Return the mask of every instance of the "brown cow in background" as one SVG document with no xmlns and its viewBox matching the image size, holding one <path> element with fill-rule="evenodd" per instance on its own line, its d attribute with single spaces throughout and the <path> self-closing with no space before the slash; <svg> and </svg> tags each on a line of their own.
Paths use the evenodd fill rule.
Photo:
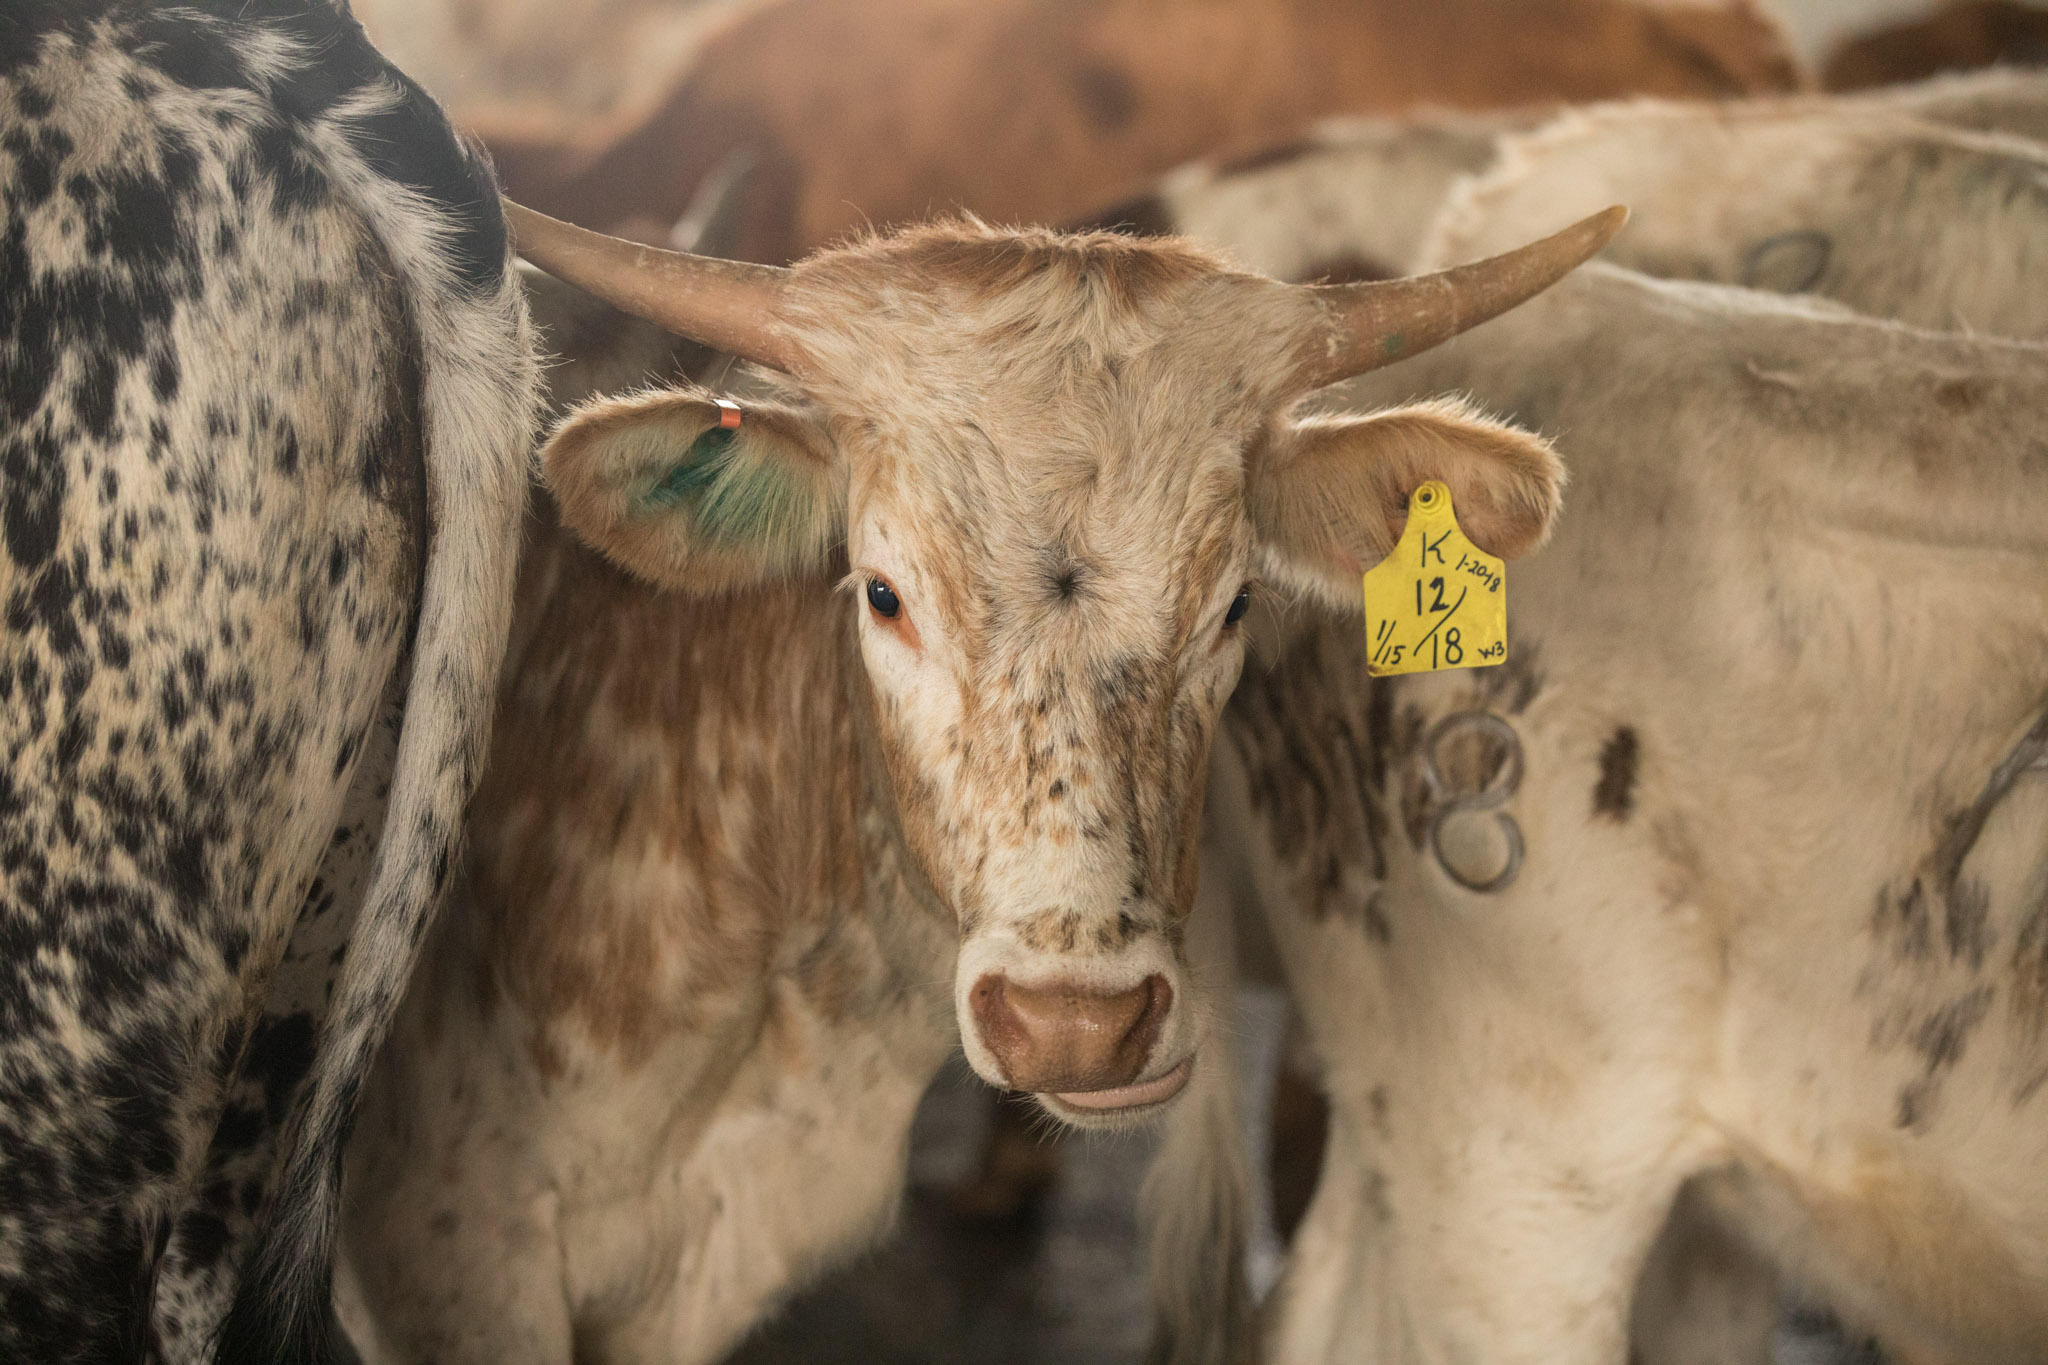
<svg viewBox="0 0 2048 1365">
<path fill-rule="evenodd" d="M 1942 73 L 2000 65 L 2048 65 L 2048 8 L 2007 0 L 1967 0 L 1905 23 L 1856 36 L 1836 49 L 1823 67 L 1823 84 L 1830 90 L 1854 90 L 1918 80 Z"/>
<path fill-rule="evenodd" d="M 739 208 L 732 248 L 745 259 L 786 262 L 869 224 L 879 227 L 961 208 L 998 222 L 1064 222 L 1195 156 L 1273 143 L 1325 114 L 1400 110 L 1424 102 L 1472 109 L 1593 100 L 1621 95 L 1716 96 L 1797 89 L 1803 77 L 1778 26 L 1748 2 L 1648 6 L 1628 0 L 1244 0 L 1199 4 L 1163 0 L 782 0 L 741 11 L 706 37 L 667 100 L 635 128 L 596 153 L 562 137 L 471 119 L 493 149 L 509 193 L 546 211 L 646 236 L 663 236 L 713 171 L 738 172 Z"/>
</svg>

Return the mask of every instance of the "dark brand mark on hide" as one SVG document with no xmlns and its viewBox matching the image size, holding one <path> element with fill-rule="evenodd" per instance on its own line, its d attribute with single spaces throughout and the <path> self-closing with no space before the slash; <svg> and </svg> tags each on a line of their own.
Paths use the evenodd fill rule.
<svg viewBox="0 0 2048 1365">
<path fill-rule="evenodd" d="M 1633 810 L 1639 746 L 1634 728 L 1624 725 L 1617 728 L 1603 746 L 1599 758 L 1600 775 L 1593 790 L 1592 803 L 1594 814 L 1619 823 L 1626 822 Z"/>
<path fill-rule="evenodd" d="M 1881 889 L 1873 915 L 1873 930 L 1881 940 L 1889 940 L 1901 962 L 1933 963 L 1938 945 L 1946 948 L 1948 961 L 1980 969 L 1994 944 L 1988 920 L 1988 895 L 1980 884 L 1961 878 L 1962 868 L 1993 811 L 2025 772 L 2048 762 L 2048 711 L 2044 711 L 1992 772 L 1976 800 L 1947 819 L 1935 844 L 1908 880 L 1892 882 Z"/>
<path fill-rule="evenodd" d="M 1922 1059 L 1922 1073 L 1902 1087 L 1897 1098 L 1895 1124 L 1900 1129 L 1919 1130 L 1931 1119 L 1931 1107 L 1938 1094 L 1940 1083 L 1962 1058 L 1970 1036 L 1988 1014 L 1994 996 L 1990 986 L 1980 986 L 1934 1010 L 1909 1033 L 1906 1042 Z"/>
<path fill-rule="evenodd" d="M 1911 875 L 1880 887 L 1872 917 L 1872 934 L 1879 944 L 1889 946 L 1893 961 L 1921 980 L 1936 972 L 1961 972 L 1968 981 L 1981 974 L 1997 944 L 1988 888 L 1979 880 L 1961 874 L 1991 815 L 2025 773 L 2048 765 L 2048 711 L 2044 711 L 1994 769 L 1975 801 L 1945 819 L 1935 843 Z M 1990 982 L 1977 981 L 1934 1007 L 1895 1008 L 1880 1016 L 1872 1039 L 1877 1047 L 1905 1044 L 1921 1057 L 1921 1073 L 1900 1089 L 1894 1120 L 1900 1128 L 1923 1132 L 1933 1121 L 1943 1081 L 1960 1061 L 1972 1035 L 1988 1014 L 1996 993 Z M 2018 927 L 2012 960 L 2012 1009 L 2022 1030 L 2048 1028 L 2048 1011 L 2038 1021 L 2029 1007 L 2029 987 L 2048 977 L 2048 943 L 2034 943 L 2033 938 L 2048 939 L 2048 911 L 2038 910 Z M 2048 1078 L 2046 1071 L 2023 1078 L 2016 1091 L 2016 1103 L 2024 1103 Z"/>
</svg>

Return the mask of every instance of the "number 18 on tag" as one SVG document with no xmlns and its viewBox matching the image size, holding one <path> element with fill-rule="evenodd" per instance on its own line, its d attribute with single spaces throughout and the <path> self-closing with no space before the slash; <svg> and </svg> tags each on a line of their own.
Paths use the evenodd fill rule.
<svg viewBox="0 0 2048 1365">
<path fill-rule="evenodd" d="M 1413 491 L 1405 530 L 1391 554 L 1362 577 L 1369 650 L 1369 674 L 1377 676 L 1496 665 L 1506 657 L 1506 599 L 1503 561 L 1478 549 L 1458 527 L 1447 485 L 1432 479 Z"/>
</svg>

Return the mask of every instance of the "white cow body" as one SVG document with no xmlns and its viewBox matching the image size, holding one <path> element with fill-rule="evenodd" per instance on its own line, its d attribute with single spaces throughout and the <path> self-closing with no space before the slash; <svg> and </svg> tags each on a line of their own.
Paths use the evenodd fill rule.
<svg viewBox="0 0 2048 1365">
<path fill-rule="evenodd" d="M 2048 398 L 2040 349 L 1925 333 L 1741 291 L 1663 284 L 1612 269 L 1590 271 L 1514 317 L 1344 396 L 1348 406 L 1455 387 L 1560 437 L 1575 483 L 1555 541 L 1510 577 L 1513 656 L 1503 669 L 1368 683 L 1355 624 L 1307 625 L 1239 687 L 1211 786 L 1220 824 L 1237 829 L 1334 1106 L 1324 1177 L 1277 1296 L 1269 1344 L 1274 1360 L 1621 1362 L 1631 1295 L 1653 1239 L 1685 1180 L 1727 1167 L 1710 1192 L 1779 1262 L 1910 1362 L 2038 1362 L 2048 1350 L 2048 797 L 2041 716 L 2048 694 L 2048 453 L 2035 420 Z M 1504 890 L 1470 892 L 1506 865 L 1505 820 L 1517 827 L 1527 855 Z"/>
<path fill-rule="evenodd" d="M 1644 100 L 1595 105 L 1556 117 L 1425 113 L 1403 118 L 1332 120 L 1296 146 L 1242 162 L 1191 165 L 1165 178 L 1151 196 L 1109 212 L 1226 248 L 1251 267 L 1281 278 L 1391 276 L 1463 259 L 1613 201 L 1630 204 L 1632 221 L 1605 258 L 1656 275 L 1817 294 L 1880 316 L 2022 337 L 2048 336 L 2048 296 L 2028 284 L 2048 268 L 2048 148 L 2034 141 L 2048 126 L 2048 74 L 1995 71 L 1854 97 L 1799 97 L 1728 104 Z"/>
<path fill-rule="evenodd" d="M 1820 291 L 1871 309 L 2037 335 L 2048 321 L 2035 288 L 2042 201 L 2040 150 L 2023 142 L 1929 126 L 2028 129 L 2048 102 L 2048 78 L 1995 71 L 1857 98 L 1806 99 L 1730 108 L 1643 103 L 1579 111 L 1531 133 L 1467 123 L 1455 139 L 1439 119 L 1328 130 L 1313 150 L 1288 162 L 1176 176 L 1161 197 L 1176 228 L 1248 255 L 1270 269 L 1355 255 L 1385 255 L 1396 270 L 1483 245 L 1487 234 L 1571 211 L 1573 197 L 1604 192 L 1631 204 L 1635 217 L 1607 256 L 1657 271 Z M 1759 1210 L 1739 1208 L 1733 1179 L 1702 1179 L 1690 1193 L 1638 1284 L 1634 1349 L 1652 1365 L 1762 1360 L 1775 1316 L 1772 1274 L 1714 1222 L 1761 1227 Z M 1367 819 L 1356 795 L 1370 760 L 1290 782 L 1316 795 L 1300 798 L 1279 841 L 1296 858 L 1327 855 L 1344 837 L 1301 832 L 1324 800 L 1354 826 Z M 1456 184 L 1450 222 L 1426 234 L 1412 225 Z M 1908 254 L 1912 268 L 1894 262 L 1915 234 L 1949 246 Z M 1665 393 L 1631 385 L 1644 412 L 1669 408 Z M 1486 836 L 1484 822 L 1456 821 L 1450 830 Z M 1307 1247 L 1300 1262 L 1325 1263 L 1330 1249 Z M 1562 428 L 1570 453 L 1576 421 Z M 1388 241 L 1416 243 L 1405 256 Z M 1481 402 L 1501 401 L 1481 385 Z M 1327 862 L 1320 883 L 1337 878 Z"/>
<path fill-rule="evenodd" d="M 2032 338 L 2048 336 L 2048 294 L 2028 285 L 2048 271 L 2048 145 L 1924 122 L 1866 100 L 1731 106 L 1623 103 L 1570 114 L 1535 132 L 1503 138 L 1493 167 L 1456 184 L 1415 260 L 1463 259 L 1531 223 L 1568 220 L 1580 203 L 1628 202 L 1632 224 L 1609 250 L 1608 259 L 1657 276 L 1749 285 L 1784 293 L 1812 292 L 1870 313 L 1922 325 Z"/>
<path fill-rule="evenodd" d="M 1944 76 L 1924 81 L 1837 98 L 1845 106 L 1883 107 L 1934 122 L 1986 132 L 2003 133 L 2039 141 L 2048 140 L 2048 72 L 2031 68 L 1993 68 L 1982 71 Z"/>
</svg>

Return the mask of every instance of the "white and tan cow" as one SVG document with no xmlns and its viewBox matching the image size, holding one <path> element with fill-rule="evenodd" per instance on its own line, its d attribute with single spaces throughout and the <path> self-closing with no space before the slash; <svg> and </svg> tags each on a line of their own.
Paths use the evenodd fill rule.
<svg viewBox="0 0 2048 1365">
<path fill-rule="evenodd" d="M 1899 116 L 1899 109 L 1987 127 L 2018 123 L 2048 95 L 2048 80 L 2016 73 L 1993 73 L 1856 99 L 1783 101 L 1729 111 L 1650 104 L 1584 110 L 1538 133 L 1497 134 L 1485 124 L 1443 118 L 1332 129 L 1296 157 L 1233 173 L 1190 171 L 1175 178 L 1144 217 L 1227 247 L 1266 269 L 1316 274 L 1315 263 L 1384 255 L 1397 267 L 1415 262 L 1383 244 L 1419 241 L 1414 224 L 1459 176 L 1478 172 L 1463 190 L 1467 235 L 1447 250 L 1470 251 L 1494 225 L 1558 210 L 1574 193 L 1621 187 L 1635 210 L 1630 227 L 1607 251 L 1610 258 L 1739 279 L 1774 234 L 1798 241 L 1819 224 L 1838 231 L 1845 245 L 1832 262 L 1859 261 L 1803 280 L 1756 281 L 1818 288 L 1861 304 L 1959 318 L 1972 325 L 2042 330 L 2041 301 L 2025 288 L 2043 203 L 2038 149 L 2005 140 L 1962 137 Z M 1645 1361 L 1747 1359 L 1706 1354 L 1698 1315 L 1702 1270 L 1716 1281 L 1709 1296 L 1745 1286 L 1744 1322 L 1767 1334 L 1774 1319 L 1769 1273 L 1751 1270 L 1724 1236 L 1690 1215 L 1678 1221 L 1691 1235 L 1668 1240 L 1642 1286 L 1638 1347 Z M 1887 272 L 1868 239 L 1897 233 L 1902 222 L 1945 238 L 1948 248 Z M 1184 1266 L 1169 1266 L 1165 1278 L 1168 1329 L 1184 1342 L 1205 1315 L 1189 1307 Z M 1322 801 L 1358 806 L 1339 772 L 1315 772 L 1300 779 L 1307 809 Z M 1693 1319 L 1676 1320 L 1675 1278 L 1693 1281 Z M 1713 224 L 1690 249 L 1671 249 L 1703 221 Z M 1230 1131 L 1226 1105 L 1211 1134 Z M 1373 219 L 1373 205 L 1394 205 L 1391 217 Z M 1224 1303 L 1229 1296 L 1213 1292 L 1194 1304 Z M 1290 850 L 1301 847 L 1298 833 L 1281 837 Z"/>
<path fill-rule="evenodd" d="M 1517 223 L 1565 220 L 1576 203 L 1606 204 L 1617 190 L 1641 207 L 1608 258 L 1661 277 L 1744 284 L 1783 293 L 1811 292 L 1873 314 L 1933 328 L 1965 328 L 2020 338 L 2048 338 L 2048 293 L 2030 286 L 2048 270 L 2048 144 L 1925 122 L 1873 101 L 1806 100 L 1720 107 L 1647 102 L 1608 105 L 1566 115 L 1537 131 L 1505 136 L 1492 167 L 1456 182 L 1414 262 L 1463 258 L 1511 236 Z"/>
<path fill-rule="evenodd" d="M 374 1079 L 350 1165 L 347 1243 L 362 1301 L 350 1310 L 369 1355 L 399 1360 L 713 1360 L 782 1293 L 887 1225 L 915 1102 L 948 1049 L 1075 1125 L 1123 1125 L 1160 1112 L 1197 1067 L 1207 1007 L 1182 951 L 1209 737 L 1243 660 L 1239 621 L 1256 576 L 1345 601 L 1357 566 L 1383 552 L 1417 481 L 1439 475 L 1458 488 L 1475 535 L 1512 555 L 1541 540 L 1560 475 L 1543 443 L 1448 403 L 1302 425 L 1288 412 L 1305 392 L 1428 346 L 1544 287 L 1613 234 L 1617 210 L 1506 257 L 1417 282 L 1308 290 L 1237 271 L 1188 245 L 952 225 L 871 240 L 782 271 L 638 249 L 519 210 L 512 218 L 523 253 L 618 305 L 783 373 L 784 396 L 733 409 L 694 389 L 603 400 L 572 415 L 544 451 L 566 530 L 545 529 L 525 573 L 493 760 L 474 814 L 467 894 L 448 916 Z"/>
<path fill-rule="evenodd" d="M 1269 1317 L 1274 1360 L 1622 1362 L 1637 1277 L 1679 1189 L 1700 1176 L 1720 1217 L 1908 1362 L 2038 1362 L 2048 1343 L 2048 629 L 2048 447 L 2037 430 L 2048 381 L 2039 347 L 1910 329 L 1803 302 L 1593 267 L 1539 302 L 1382 381 L 1354 384 L 1343 403 L 1362 410 L 1414 393 L 1458 389 L 1569 441 L 1574 499 L 1550 545 L 1510 574 L 1513 653 L 1501 669 L 1369 683 L 1355 623 L 1304 621 L 1248 664 L 1217 749 L 1212 823 L 1263 903 L 1335 1109 L 1325 1172 Z"/>
<path fill-rule="evenodd" d="M 1432 112 L 1394 119 L 1331 120 L 1308 137 L 1262 157 L 1189 166 L 1166 177 L 1151 193 L 1092 214 L 1091 222 L 1182 235 L 1222 248 L 1250 267 L 1287 280 L 1384 278 L 1483 253 L 1528 228 L 1611 202 L 1630 203 L 1631 225 L 1605 250 L 1606 259 L 1654 274 L 1820 294 L 1881 315 L 2031 338 L 2048 334 L 2048 295 L 2025 284 L 2048 265 L 2048 147 L 2020 136 L 2048 124 L 2048 73 L 1994 72 L 1858 97 L 1804 97 L 1731 103 L 1639 101 L 1594 105 L 1553 118 Z M 1902 260 L 1939 261 L 1939 270 L 1899 268 Z"/>
<path fill-rule="evenodd" d="M 1834 102 L 1845 105 L 1868 104 L 1955 126 L 2048 141 L 2048 70 L 2022 68 L 1996 68 L 1986 71 L 1942 76 L 1909 85 L 1892 87 L 1857 95 L 1834 97 Z"/>
</svg>

